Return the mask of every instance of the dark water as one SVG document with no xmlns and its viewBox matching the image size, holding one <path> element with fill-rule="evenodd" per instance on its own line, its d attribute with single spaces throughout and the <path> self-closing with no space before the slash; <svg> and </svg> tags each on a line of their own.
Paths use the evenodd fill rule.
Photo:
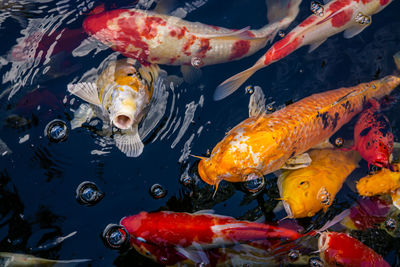
<svg viewBox="0 0 400 267">
<path fill-rule="evenodd" d="M 66 92 L 67 84 L 75 81 L 92 68 L 97 68 L 113 51 L 100 49 L 78 56 L 72 52 L 86 38 L 79 30 L 89 9 L 101 3 L 93 1 L 42 1 L 4 1 L 0 3 L 0 36 L 2 40 L 0 47 L 1 88 L 0 93 L 0 137 L 12 152 L 1 157 L 0 170 L 0 251 L 18 252 L 54 259 L 89 258 L 92 266 L 150 266 L 152 262 L 137 254 L 122 255 L 105 247 L 99 236 L 108 223 L 117 223 L 124 216 L 144 211 L 167 210 L 192 212 L 203 209 L 214 209 L 217 213 L 245 219 L 256 219 L 262 215 L 269 221 L 278 220 L 285 216 L 284 212 L 273 213 L 278 195 L 274 178 L 267 183 L 266 190 L 256 196 L 246 193 L 241 186 L 223 183 L 214 200 L 211 197 L 214 190 L 194 176 L 197 160 L 187 154 L 203 155 L 219 141 L 229 129 L 247 117 L 249 96 L 242 89 L 221 102 L 213 102 L 212 97 L 215 87 L 223 80 L 251 65 L 262 55 L 265 49 L 253 56 L 240 61 L 202 68 L 202 79 L 194 85 L 183 84 L 169 94 L 167 109 L 161 122 L 145 140 L 145 150 L 139 158 L 128 158 L 106 140 L 86 128 L 78 128 L 71 131 L 67 140 L 59 143 L 51 143 L 44 134 L 45 127 L 52 120 L 59 119 L 69 122 L 81 100 L 71 101 L 72 97 Z M 400 50 L 400 1 L 395 1 L 374 17 L 372 25 L 352 39 L 344 39 L 341 34 L 332 37 L 311 54 L 304 47 L 277 63 L 256 73 L 246 84 L 261 86 L 266 94 L 268 103 L 275 101 L 277 107 L 291 100 L 295 101 L 314 93 L 365 82 L 391 74 L 395 68 L 391 55 Z M 264 1 L 222 1 L 210 0 L 197 9 L 193 3 L 202 1 L 179 1 L 178 6 L 192 5 L 193 9 L 185 19 L 231 28 L 242 28 L 249 25 L 254 29 L 266 24 L 266 9 Z M 94 182 L 105 192 L 105 197 L 95 206 L 80 205 L 75 198 L 75 190 L 80 183 L 88 180 Z M 377 240 L 377 235 L 370 235 L 366 242 L 384 255 L 390 264 L 399 266 L 397 248 L 386 243 L 399 241 L 394 239 Z M 351 205 L 357 196 L 351 189 L 354 185 L 347 183 L 343 187 L 330 211 L 331 215 Z M 400 106 L 397 102 L 384 112 L 392 123 L 395 141 L 399 141 Z M 154 199 L 149 193 L 150 187 L 157 182 L 169 191 L 164 198 Z M 299 15 L 286 32 L 308 17 L 310 1 L 304 0 Z M 29 37 L 23 54 L 28 56 L 17 60 L 11 51 Z M 324 218 L 318 215 L 309 220 L 301 220 L 304 225 L 323 224 Z M 78 232 L 58 245 L 51 245 L 55 238 L 74 232 Z M 337 135 L 352 137 L 352 123 L 342 129 Z M 171 75 L 180 75 L 179 68 L 160 66 Z M 186 186 L 179 181 L 189 174 L 196 183 Z M 53 47 L 54 39 L 45 40 L 45 34 L 59 35 L 60 41 Z M 366 174 L 366 162 L 361 165 L 360 175 Z M 129 5 L 129 2 L 118 2 L 117 6 Z"/>
</svg>

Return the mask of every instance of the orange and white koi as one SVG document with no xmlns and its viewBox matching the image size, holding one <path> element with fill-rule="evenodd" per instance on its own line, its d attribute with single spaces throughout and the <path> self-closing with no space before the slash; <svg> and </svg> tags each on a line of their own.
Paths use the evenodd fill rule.
<svg viewBox="0 0 400 267">
<path fill-rule="evenodd" d="M 285 57 L 293 52 L 303 46 L 310 45 L 310 52 L 322 44 L 327 38 L 343 31 L 345 38 L 351 38 L 362 31 L 371 24 L 371 16 L 377 13 L 390 4 L 393 0 L 333 0 L 325 5 L 315 9 L 317 12 L 306 19 L 282 39 L 274 44 L 253 66 L 242 72 L 226 80 L 217 87 L 214 96 L 214 100 L 220 100 L 231 94 L 236 90 L 254 73 L 258 70 L 267 66 Z"/>
<path fill-rule="evenodd" d="M 323 232 L 319 238 L 318 245 L 321 257 L 328 266 L 336 266 L 359 267 L 363 266 L 386 267 L 390 266 L 383 258 L 383 257 L 361 242 L 345 233 L 329 232 Z"/>
<path fill-rule="evenodd" d="M 246 244 L 259 240 L 292 241 L 302 236 L 302 235 L 292 230 L 267 224 L 247 221 L 241 221 L 230 217 L 212 214 L 198 213 L 192 214 L 180 212 L 172 212 L 163 211 L 151 213 L 143 212 L 136 215 L 129 216 L 122 219 L 120 223 L 130 235 L 130 244 L 139 252 L 145 256 L 165 265 L 169 265 L 189 259 L 194 261 L 200 257 L 204 262 L 208 262 L 207 250 L 215 248 L 227 247 L 243 243 Z M 194 252 L 200 252 L 204 250 L 203 255 L 194 255 Z"/>
<path fill-rule="evenodd" d="M 273 39 L 278 30 L 285 29 L 294 19 L 298 15 L 300 0 L 282 0 L 276 1 L 268 0 L 270 24 L 258 30 L 250 30 L 246 28 L 239 30 L 235 30 L 193 22 L 185 21 L 180 18 L 138 9 L 120 9 L 93 14 L 84 20 L 83 27 L 87 33 L 127 57 L 135 58 L 143 64 L 150 63 L 173 65 L 194 65 L 192 60 L 197 59 L 201 63 L 195 63 L 197 67 L 240 59 L 253 54 L 266 45 L 268 41 Z"/>
<path fill-rule="evenodd" d="M 327 139 L 362 110 L 365 103 L 372 98 L 378 99 L 391 93 L 400 83 L 400 76 L 391 75 L 378 80 L 351 87 L 338 89 L 312 95 L 271 114 L 261 113 L 257 116 L 250 117 L 239 124 L 227 133 L 223 140 L 216 145 L 209 158 L 202 158 L 198 166 L 198 171 L 202 180 L 212 185 L 217 185 L 222 180 L 233 182 L 241 182 L 257 178 L 275 171 L 281 168 L 291 158 L 299 155 Z M 395 58 L 400 57 L 400 53 L 395 55 Z"/>
<path fill-rule="evenodd" d="M 289 218 L 295 218 L 310 217 L 322 209 L 325 212 L 331 206 L 336 195 L 341 188 L 343 183 L 348 176 L 358 165 L 360 157 L 356 151 L 343 151 L 332 149 L 316 149 L 309 152 L 308 153 L 312 160 L 311 164 L 307 167 L 294 170 L 284 170 L 278 179 L 278 186 L 281 198 Z"/>
</svg>

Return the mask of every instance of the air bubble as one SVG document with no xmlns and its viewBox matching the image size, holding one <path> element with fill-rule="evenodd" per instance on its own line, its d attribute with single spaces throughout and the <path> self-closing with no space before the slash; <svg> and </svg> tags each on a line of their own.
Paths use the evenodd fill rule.
<svg viewBox="0 0 400 267">
<path fill-rule="evenodd" d="M 285 37 L 285 32 L 281 31 L 279 31 L 278 34 L 281 38 Z"/>
<path fill-rule="evenodd" d="M 153 198 L 158 199 L 165 197 L 167 193 L 167 190 L 163 188 L 160 184 L 154 184 L 150 189 L 150 193 Z"/>
<path fill-rule="evenodd" d="M 336 147 L 340 148 L 341 147 L 342 147 L 344 143 L 343 138 L 339 137 L 337 138 L 336 138 L 334 143 Z"/>
<path fill-rule="evenodd" d="M 76 192 L 76 198 L 79 203 L 84 205 L 91 206 L 97 204 L 104 196 L 104 194 L 95 183 L 88 181 L 84 181 L 86 182 L 83 182 L 77 187 Z"/>
<path fill-rule="evenodd" d="M 181 178 L 180 181 L 184 186 L 188 186 L 192 184 L 193 182 L 193 178 L 189 176 L 185 176 Z"/>
<path fill-rule="evenodd" d="M 191 65 L 196 68 L 200 68 L 204 64 L 201 58 L 197 57 L 193 57 L 192 59 L 191 57 Z"/>
<path fill-rule="evenodd" d="M 384 224 L 386 229 L 390 231 L 394 231 L 396 228 L 396 220 L 392 218 L 388 218 L 385 222 Z"/>
<path fill-rule="evenodd" d="M 48 123 L 46 127 L 45 126 L 44 134 L 48 137 L 51 142 L 55 142 L 55 143 L 64 141 L 67 139 L 68 135 L 69 132 L 65 122 L 61 120 L 56 119 Z"/>
<path fill-rule="evenodd" d="M 243 186 L 245 189 L 246 190 L 251 193 L 256 193 L 262 190 L 265 186 L 265 180 L 263 176 L 260 177 L 246 181 L 247 182 L 244 182 Z"/>
<path fill-rule="evenodd" d="M 314 267 L 323 267 L 324 265 L 322 261 L 319 257 L 311 257 L 309 260 L 309 266 Z"/>
<path fill-rule="evenodd" d="M 121 249 L 126 246 L 129 242 L 129 235 L 125 228 L 123 226 L 115 224 L 110 224 L 108 225 L 107 225 L 103 232 L 102 237 L 103 241 L 107 247 L 111 248 L 112 249 Z"/>
<path fill-rule="evenodd" d="M 246 87 L 245 90 L 247 94 L 252 95 L 254 93 L 254 89 L 253 86 L 250 85 Z"/>
<path fill-rule="evenodd" d="M 311 9 L 312 13 L 313 13 L 318 16 L 323 17 L 324 15 L 324 9 L 323 5 L 318 2 L 314 1 L 312 2 L 311 3 Z"/>
<path fill-rule="evenodd" d="M 269 105 L 266 105 L 266 110 L 269 112 L 275 112 L 276 111 L 275 107 L 271 104 L 267 104 Z"/>
<path fill-rule="evenodd" d="M 288 257 L 291 262 L 294 262 L 298 260 L 300 256 L 300 254 L 298 250 L 292 250 L 288 253 Z"/>
</svg>

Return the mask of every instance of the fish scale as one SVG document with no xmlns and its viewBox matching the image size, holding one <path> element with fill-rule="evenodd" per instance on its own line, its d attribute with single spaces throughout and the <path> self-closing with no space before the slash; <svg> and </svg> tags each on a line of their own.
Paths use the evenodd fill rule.
<svg viewBox="0 0 400 267">
<path fill-rule="evenodd" d="M 201 177 L 204 181 L 212 185 L 217 185 L 222 180 L 233 182 L 240 182 L 276 171 L 291 157 L 301 154 L 326 140 L 364 108 L 364 103 L 372 98 L 380 98 L 388 94 L 400 84 L 400 76 L 387 76 L 379 80 L 365 83 L 352 87 L 338 89 L 312 95 L 271 114 L 265 114 L 247 119 L 232 129 L 221 142 L 216 145 L 209 158 L 204 158 L 200 161 L 198 169 Z M 251 153 L 254 157 L 249 157 L 247 153 Z"/>
</svg>

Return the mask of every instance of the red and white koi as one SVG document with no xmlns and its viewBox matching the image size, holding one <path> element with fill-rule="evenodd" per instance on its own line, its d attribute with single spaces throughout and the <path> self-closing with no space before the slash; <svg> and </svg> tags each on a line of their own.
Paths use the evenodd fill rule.
<svg viewBox="0 0 400 267">
<path fill-rule="evenodd" d="M 336 266 L 359 267 L 363 266 L 365 267 L 369 266 L 389 267 L 390 265 L 384 260 L 382 256 L 378 254 L 373 250 L 358 240 L 344 233 L 328 232 L 323 232 L 319 238 L 318 245 L 321 257 L 328 266 Z"/>
<path fill-rule="evenodd" d="M 193 22 L 185 21 L 180 18 L 138 9 L 120 9 L 93 14 L 84 20 L 83 27 L 87 33 L 127 57 L 135 58 L 142 63 L 151 63 L 173 65 L 192 65 L 192 59 L 198 59 L 201 63 L 197 67 L 237 60 L 253 54 L 266 45 L 268 41 L 273 39 L 278 30 L 285 29 L 294 19 L 298 15 L 300 0 L 282 0 L 276 1 L 268 0 L 271 4 L 268 16 L 271 23 L 258 30 L 249 30 L 248 27 L 241 30 L 235 30 Z"/>
<path fill-rule="evenodd" d="M 129 216 L 122 219 L 120 223 L 130 235 L 130 244 L 139 252 L 145 256 L 149 257 L 162 264 L 170 265 L 188 259 L 195 260 L 194 252 L 215 248 L 230 246 L 237 244 L 266 240 L 277 240 L 292 241 L 302 236 L 298 232 L 288 229 L 261 223 L 237 220 L 231 217 L 211 214 L 197 213 L 193 214 L 162 211 L 152 213 L 142 212 L 136 215 Z"/>
<path fill-rule="evenodd" d="M 345 38 L 351 38 L 362 31 L 371 24 L 371 15 L 376 14 L 392 2 L 392 0 L 334 0 L 318 8 L 319 12 L 310 16 L 295 28 L 281 40 L 277 42 L 251 67 L 226 80 L 217 87 L 214 96 L 214 100 L 220 100 L 231 94 L 236 90 L 253 74 L 260 69 L 265 67 L 285 57 L 301 47 L 310 45 L 310 53 L 328 39 L 327 38 L 343 31 Z"/>
</svg>

